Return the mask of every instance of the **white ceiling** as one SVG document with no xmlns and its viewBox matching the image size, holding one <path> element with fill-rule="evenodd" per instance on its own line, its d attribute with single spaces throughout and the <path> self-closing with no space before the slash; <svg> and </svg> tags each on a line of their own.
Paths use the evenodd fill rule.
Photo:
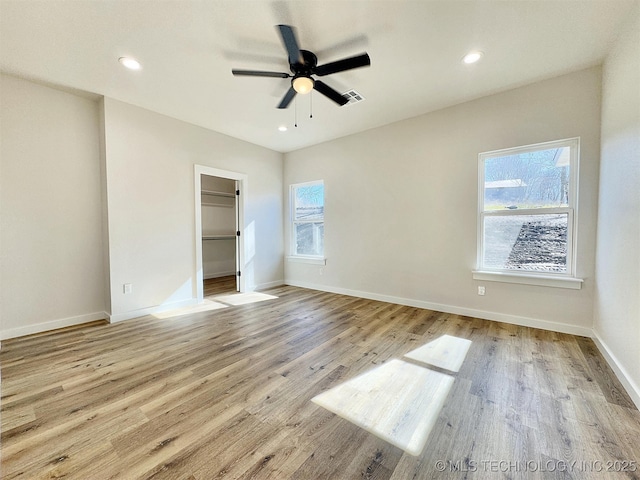
<svg viewBox="0 0 640 480">
<path fill-rule="evenodd" d="M 626 15 L 636 0 L 537 0 L 483 1 L 329 0 L 252 1 L 240 0 L 104 0 L 64 1 L 0 0 L 0 70 L 38 81 L 105 95 L 282 152 L 290 151 L 547 78 L 601 63 Z M 274 26 L 281 23 L 296 26 L 300 47 L 315 52 L 321 64 L 368 51 L 372 66 L 326 76 L 322 80 L 340 92 L 355 89 L 367 98 L 364 102 L 340 107 L 316 92 L 312 93 L 313 119 L 309 119 L 309 96 L 297 96 L 298 128 L 294 128 L 296 101 L 286 111 L 275 108 L 289 86 L 289 79 L 232 77 L 231 68 L 288 72 L 287 56 Z M 127 71 L 117 61 L 120 56 L 134 56 L 144 67 L 138 72 Z M 464 65 L 460 59 L 470 50 L 483 50 L 484 58 L 475 65 Z M 279 125 L 288 125 L 289 131 L 278 132 Z"/>
</svg>

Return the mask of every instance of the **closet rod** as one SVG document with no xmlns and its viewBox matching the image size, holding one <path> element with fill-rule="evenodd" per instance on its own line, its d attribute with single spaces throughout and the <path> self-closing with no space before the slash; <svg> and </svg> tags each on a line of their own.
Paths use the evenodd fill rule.
<svg viewBox="0 0 640 480">
<path fill-rule="evenodd" d="M 232 239 L 236 238 L 236 235 L 221 235 L 217 236 L 204 236 L 203 235 L 202 240 L 219 240 Z"/>
</svg>

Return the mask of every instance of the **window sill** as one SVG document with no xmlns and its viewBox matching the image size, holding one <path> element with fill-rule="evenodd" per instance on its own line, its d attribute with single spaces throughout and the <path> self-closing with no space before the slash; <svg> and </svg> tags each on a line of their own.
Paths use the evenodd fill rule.
<svg viewBox="0 0 640 480">
<path fill-rule="evenodd" d="M 326 258 L 322 257 L 305 256 L 295 255 L 285 257 L 288 261 L 296 263 L 301 263 L 319 265 L 326 265 Z"/>
<path fill-rule="evenodd" d="M 520 273 L 511 273 L 501 272 L 483 271 L 473 270 L 473 280 L 480 280 L 532 285 L 581 290 L 583 280 L 575 277 L 564 277 L 545 275 L 531 275 Z"/>
</svg>

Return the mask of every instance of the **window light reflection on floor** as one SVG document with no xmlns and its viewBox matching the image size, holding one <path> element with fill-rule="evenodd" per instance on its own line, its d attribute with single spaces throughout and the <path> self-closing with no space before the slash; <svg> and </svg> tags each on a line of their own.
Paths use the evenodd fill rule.
<svg viewBox="0 0 640 480">
<path fill-rule="evenodd" d="M 153 316 L 159 319 L 163 319 L 172 318 L 185 315 L 221 309 L 230 307 L 229 305 L 209 300 L 205 300 L 202 304 L 169 310 L 153 314 Z"/>
<path fill-rule="evenodd" d="M 169 310 L 152 315 L 159 319 L 164 319 L 177 317 L 185 315 L 227 308 L 234 306 L 246 305 L 259 302 L 276 299 L 279 297 L 259 292 L 249 292 L 216 296 L 205 299 L 203 303 L 192 306 Z"/>
<path fill-rule="evenodd" d="M 453 372 L 458 372 L 465 358 L 472 341 L 448 335 L 444 335 L 406 354 L 404 357 L 415 361 L 447 370 Z"/>
<path fill-rule="evenodd" d="M 455 380 L 454 376 L 430 369 L 429 365 L 456 373 L 462 364 L 472 342 L 461 338 L 444 335 L 409 353 L 404 357 L 412 359 L 412 363 L 394 359 L 318 395 L 311 400 L 315 403 L 412 455 L 417 456 L 421 453 Z"/>
<path fill-rule="evenodd" d="M 240 293 L 228 295 L 223 295 L 212 297 L 212 300 L 233 306 L 244 305 L 270 300 L 276 299 L 279 297 L 259 292 L 247 292 L 245 293 Z"/>
</svg>

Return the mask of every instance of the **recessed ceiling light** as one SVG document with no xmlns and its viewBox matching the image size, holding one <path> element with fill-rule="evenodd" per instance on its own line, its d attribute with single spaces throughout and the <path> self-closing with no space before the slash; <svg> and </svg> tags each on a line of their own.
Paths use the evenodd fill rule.
<svg viewBox="0 0 640 480">
<path fill-rule="evenodd" d="M 464 63 L 469 64 L 475 63 L 481 59 L 483 55 L 483 52 L 477 51 L 473 51 L 468 53 L 468 54 L 464 56 L 463 61 Z"/>
<path fill-rule="evenodd" d="M 278 127 L 278 129 L 280 132 L 284 132 L 288 130 L 287 126 L 283 125 L 282 125 Z"/>
<path fill-rule="evenodd" d="M 141 64 L 136 60 L 130 57 L 119 57 L 119 62 L 125 67 L 132 70 L 140 70 L 141 68 Z"/>
</svg>

